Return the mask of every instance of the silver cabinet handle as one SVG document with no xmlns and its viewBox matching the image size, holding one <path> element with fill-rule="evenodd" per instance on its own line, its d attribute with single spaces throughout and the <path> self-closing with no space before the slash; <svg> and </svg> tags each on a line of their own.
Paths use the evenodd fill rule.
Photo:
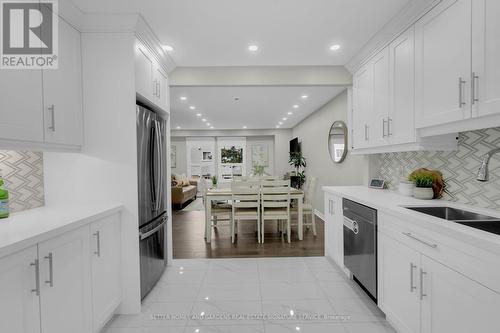
<svg viewBox="0 0 500 333">
<path fill-rule="evenodd" d="M 369 127 L 366 123 L 365 126 L 365 141 L 368 141 L 369 139 L 369 135 L 368 130 L 369 132 Z"/>
<path fill-rule="evenodd" d="M 478 74 L 474 72 L 472 73 L 471 88 L 471 100 L 473 105 L 477 102 L 479 102 L 478 94 L 476 92 L 479 86 L 479 85 L 475 83 L 478 82 L 479 78 Z"/>
<path fill-rule="evenodd" d="M 34 266 L 35 268 L 35 289 L 32 289 L 31 292 L 35 293 L 38 297 L 40 294 L 40 277 L 39 260 L 37 259 L 35 259 L 33 263 L 30 263 L 30 266 Z"/>
<path fill-rule="evenodd" d="M 387 136 L 391 136 L 394 134 L 391 131 L 391 125 L 393 121 L 393 119 L 389 117 L 388 116 L 387 125 Z"/>
<path fill-rule="evenodd" d="M 420 269 L 420 300 L 424 299 L 422 298 L 429 295 L 424 293 L 423 286 L 424 288 L 424 281 L 423 283 L 424 277 L 427 273 L 422 269 Z"/>
<path fill-rule="evenodd" d="M 93 253 L 97 255 L 97 257 L 100 257 L 101 253 L 100 238 L 100 231 L 98 231 L 93 234 L 96 238 L 96 251 Z"/>
<path fill-rule="evenodd" d="M 55 106 L 53 103 L 52 105 L 48 107 L 49 113 L 50 111 L 51 122 L 50 126 L 47 128 L 49 129 L 53 132 L 55 132 L 56 128 L 55 119 Z"/>
<path fill-rule="evenodd" d="M 383 127 L 382 125 L 383 129 L 383 138 L 387 137 L 386 136 L 386 125 L 387 121 L 384 117 L 382 120 L 383 120 Z"/>
<path fill-rule="evenodd" d="M 158 88 L 157 88 L 158 90 L 158 98 L 161 98 L 161 85 L 159 81 L 157 82 Z"/>
<path fill-rule="evenodd" d="M 423 244 L 428 246 L 432 248 L 437 248 L 438 246 L 437 244 L 428 242 L 418 238 L 412 234 L 408 232 L 403 232 L 404 235 Z"/>
<path fill-rule="evenodd" d="M 52 252 L 49 252 L 48 256 L 43 257 L 46 259 L 48 259 L 49 263 L 49 280 L 45 281 L 46 284 L 49 284 L 50 287 L 53 287 L 53 256 Z"/>
<path fill-rule="evenodd" d="M 466 104 L 463 100 L 463 85 L 467 82 L 461 78 L 463 77 L 459 77 L 458 83 L 459 95 L 459 108 L 461 108 Z"/>
<path fill-rule="evenodd" d="M 417 289 L 415 285 L 414 287 L 414 270 L 417 266 L 412 263 L 410 263 L 410 293 L 414 293 L 412 292 Z"/>
</svg>

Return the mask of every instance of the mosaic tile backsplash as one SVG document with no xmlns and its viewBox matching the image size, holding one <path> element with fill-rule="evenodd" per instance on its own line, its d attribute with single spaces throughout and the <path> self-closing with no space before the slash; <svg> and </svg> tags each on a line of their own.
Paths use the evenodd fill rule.
<svg viewBox="0 0 500 333">
<path fill-rule="evenodd" d="M 0 167 L 2 175 L 5 181 L 5 186 L 9 193 L 9 207 L 11 212 L 16 212 L 38 207 L 44 206 L 43 164 L 43 154 L 39 152 L 7 151 L 0 150 Z"/>
<path fill-rule="evenodd" d="M 460 133 L 458 151 L 446 152 L 441 151 L 435 152 L 409 152 L 380 154 L 378 159 L 380 176 L 389 181 L 389 188 L 397 188 L 402 166 L 406 175 L 419 168 L 435 169 L 442 172 L 447 185 L 447 189 L 450 194 L 445 194 L 445 199 L 466 204 L 470 204 L 485 208 L 500 209 L 500 154 L 492 156 L 489 164 L 490 178 L 488 182 L 480 182 L 476 180 L 476 175 L 482 156 L 492 149 L 500 147 L 500 127 Z"/>
</svg>

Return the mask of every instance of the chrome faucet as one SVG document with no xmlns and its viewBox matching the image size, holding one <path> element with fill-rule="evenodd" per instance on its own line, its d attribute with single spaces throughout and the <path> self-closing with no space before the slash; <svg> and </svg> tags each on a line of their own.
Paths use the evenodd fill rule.
<svg viewBox="0 0 500 333">
<path fill-rule="evenodd" d="M 488 181 L 489 177 L 488 166 L 491 156 L 499 152 L 500 152 L 500 148 L 497 148 L 492 150 L 485 155 L 483 156 L 480 168 L 479 169 L 477 175 L 477 180 L 480 181 Z"/>
</svg>

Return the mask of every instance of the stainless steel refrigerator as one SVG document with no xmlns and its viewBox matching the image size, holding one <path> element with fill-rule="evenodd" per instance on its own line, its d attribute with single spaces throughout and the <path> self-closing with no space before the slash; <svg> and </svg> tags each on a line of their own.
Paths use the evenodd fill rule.
<svg viewBox="0 0 500 333">
<path fill-rule="evenodd" d="M 166 195 L 167 148 L 166 143 L 166 121 L 156 113 L 144 107 L 137 105 L 136 111 L 137 121 L 138 180 L 140 257 L 141 297 L 142 300 L 155 285 L 165 270 L 167 257 L 166 252 L 166 226 L 168 221 Z"/>
</svg>

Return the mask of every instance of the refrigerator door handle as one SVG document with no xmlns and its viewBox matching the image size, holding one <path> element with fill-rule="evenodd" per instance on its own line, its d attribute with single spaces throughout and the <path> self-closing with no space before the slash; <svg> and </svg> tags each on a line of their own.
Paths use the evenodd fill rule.
<svg viewBox="0 0 500 333">
<path fill-rule="evenodd" d="M 151 210 L 156 211 L 157 204 L 156 206 L 157 199 L 156 194 L 156 178 L 154 160 L 155 156 L 156 127 L 152 125 L 151 129 L 149 147 L 150 145 L 151 156 L 151 160 L 149 164 L 150 182 L 149 186 L 151 194 L 152 204 Z"/>
<path fill-rule="evenodd" d="M 155 134 L 156 156 L 157 162 L 156 160 L 157 166 L 156 164 L 155 187 L 156 192 L 155 195 L 155 211 L 158 212 L 161 206 L 161 200 L 162 196 L 161 193 L 162 189 L 161 188 L 163 173 L 161 168 L 162 166 L 162 161 L 161 140 L 160 125 L 158 121 L 154 121 Z"/>
</svg>

